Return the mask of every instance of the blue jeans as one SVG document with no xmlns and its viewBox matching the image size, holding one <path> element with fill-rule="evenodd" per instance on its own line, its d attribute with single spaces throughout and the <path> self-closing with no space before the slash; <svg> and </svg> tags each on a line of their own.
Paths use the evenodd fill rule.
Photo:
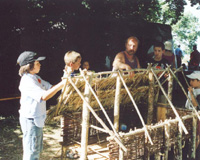
<svg viewBox="0 0 200 160">
<path fill-rule="evenodd" d="M 23 117 L 20 116 L 20 123 L 23 134 L 23 160 L 39 160 L 40 154 L 43 148 L 43 128 L 40 128 L 35 125 L 34 120 L 34 119 L 27 118 Z"/>
</svg>

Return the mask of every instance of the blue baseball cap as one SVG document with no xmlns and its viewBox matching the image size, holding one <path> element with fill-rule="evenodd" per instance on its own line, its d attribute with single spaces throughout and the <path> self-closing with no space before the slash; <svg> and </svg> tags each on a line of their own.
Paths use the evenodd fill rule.
<svg viewBox="0 0 200 160">
<path fill-rule="evenodd" d="M 41 61 L 45 59 L 47 57 L 37 57 L 37 53 L 30 51 L 26 51 L 22 52 L 19 56 L 17 60 L 17 65 L 18 63 L 21 67 L 22 66 L 26 65 L 35 61 Z"/>
</svg>

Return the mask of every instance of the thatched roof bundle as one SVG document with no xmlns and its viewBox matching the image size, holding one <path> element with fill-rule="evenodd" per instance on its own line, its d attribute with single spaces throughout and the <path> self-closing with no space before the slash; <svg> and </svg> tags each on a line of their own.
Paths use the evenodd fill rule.
<svg viewBox="0 0 200 160">
<path fill-rule="evenodd" d="M 56 116 L 74 112 L 78 112 L 82 110 L 83 102 L 83 101 L 79 95 L 70 83 L 63 90 L 62 94 L 60 95 L 58 99 L 58 103 L 56 106 L 52 106 L 50 110 L 48 112 L 48 119 L 52 119 L 51 118 Z M 115 77 L 109 76 L 111 77 L 101 78 L 96 77 L 92 79 L 91 86 L 92 88 L 95 92 L 99 99 L 101 103 L 105 109 L 114 107 L 115 94 L 116 86 L 116 75 Z M 142 102 L 147 103 L 148 97 L 149 85 L 149 81 L 147 72 L 140 72 L 135 74 L 135 75 L 132 79 L 131 77 L 127 75 L 123 75 L 123 78 L 131 93 L 136 103 L 138 103 Z M 121 86 L 120 97 L 121 101 L 120 104 L 123 105 L 131 104 L 131 101 L 123 85 Z M 83 78 L 79 77 L 77 77 L 72 78 L 72 79 L 75 84 L 82 94 L 84 95 L 85 84 L 86 84 Z M 98 109 L 100 108 L 93 94 L 92 96 L 91 94 L 90 105 L 94 109 Z"/>
</svg>

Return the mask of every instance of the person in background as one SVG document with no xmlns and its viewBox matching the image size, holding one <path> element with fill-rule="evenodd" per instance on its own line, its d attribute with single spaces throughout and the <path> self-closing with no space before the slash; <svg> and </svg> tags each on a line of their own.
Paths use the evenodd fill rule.
<svg viewBox="0 0 200 160">
<path fill-rule="evenodd" d="M 153 67 L 154 67 L 159 70 L 160 69 L 164 69 L 168 66 L 165 64 L 169 64 L 168 59 L 167 61 L 164 57 L 163 59 L 163 55 L 165 51 L 165 47 L 163 43 L 161 42 L 156 42 L 154 45 L 154 55 L 149 61 L 148 59 L 148 63 L 151 63 Z M 166 103 L 166 99 L 160 89 L 159 100 L 160 102 L 165 103 Z M 168 76 L 168 74 L 166 73 L 160 78 L 160 82 L 164 82 L 165 80 Z M 163 86 L 166 91 L 168 87 L 167 83 L 164 83 Z M 160 75 L 164 72 L 162 71 L 161 71 L 157 73 L 157 76 L 160 77 Z"/>
<path fill-rule="evenodd" d="M 167 41 L 164 43 L 165 47 L 165 52 L 163 54 L 163 58 L 167 60 L 168 60 L 169 64 L 171 65 L 171 68 L 176 68 L 175 57 L 175 56 L 172 50 L 173 50 L 172 47 L 172 43 L 169 41 Z"/>
<path fill-rule="evenodd" d="M 193 51 L 190 55 L 189 69 L 192 70 L 199 70 L 200 56 L 200 54 L 197 49 L 197 45 L 194 45 L 193 47 Z"/>
<path fill-rule="evenodd" d="M 149 59 L 147 63 L 152 63 L 152 65 L 156 67 L 158 69 L 164 69 L 166 68 L 166 64 L 169 64 L 168 59 L 167 61 L 164 57 L 163 59 L 163 55 L 165 51 L 165 47 L 163 43 L 161 42 L 156 42 L 154 45 L 154 55 L 150 60 Z"/>
<path fill-rule="evenodd" d="M 82 67 L 84 69 L 89 70 L 90 66 L 88 61 L 84 61 Z"/>
<path fill-rule="evenodd" d="M 190 99 L 192 103 L 195 108 L 195 109 L 200 110 L 199 106 L 200 102 L 200 71 L 195 71 L 189 75 L 185 75 L 190 79 L 190 86 L 188 88 L 188 96 Z M 196 154 L 197 152 L 196 158 L 199 159 L 200 159 L 200 144 L 199 146 L 200 140 L 200 121 L 198 121 L 197 128 L 197 136 L 196 145 L 197 149 Z M 189 109 L 193 109 L 192 108 L 191 104 L 189 100 L 187 100 L 185 106 L 185 108 Z"/>
<path fill-rule="evenodd" d="M 138 59 L 136 55 L 135 54 L 138 48 L 139 42 L 138 38 L 133 36 L 132 36 L 128 38 L 125 43 L 125 51 L 120 52 L 116 55 L 114 60 L 113 63 L 113 70 L 119 70 L 117 69 L 124 70 L 129 70 L 137 68 L 140 68 L 140 64 Z M 130 72 L 130 75 L 131 77 L 134 76 L 134 72 Z"/>
<path fill-rule="evenodd" d="M 180 47 L 182 46 L 178 45 L 178 48 L 176 48 L 175 52 L 177 63 L 177 68 L 179 68 L 181 66 L 182 62 L 183 53 Z"/>
<path fill-rule="evenodd" d="M 44 60 L 46 57 L 38 57 L 36 53 L 31 51 L 26 51 L 21 53 L 16 62 L 20 65 L 19 74 L 21 78 L 19 86 L 19 89 L 21 93 L 20 106 L 19 114 L 20 114 L 19 120 L 23 135 L 23 160 L 39 160 L 40 154 L 43 148 L 43 129 L 46 117 L 46 101 L 51 98 L 59 91 L 60 91 L 66 82 L 66 80 L 63 80 L 54 86 L 53 86 L 48 82 L 44 80 L 39 76 L 37 75 L 40 71 L 41 67 L 40 61 Z"/>
</svg>

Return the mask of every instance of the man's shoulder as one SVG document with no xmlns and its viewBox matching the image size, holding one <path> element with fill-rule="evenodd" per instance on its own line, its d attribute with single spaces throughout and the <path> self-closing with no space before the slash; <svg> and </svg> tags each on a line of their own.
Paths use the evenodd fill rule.
<svg viewBox="0 0 200 160">
<path fill-rule="evenodd" d="M 116 57 L 119 57 L 124 58 L 125 54 L 124 55 L 124 51 L 120 51 L 122 52 L 118 52 L 116 55 Z"/>
<path fill-rule="evenodd" d="M 123 55 L 124 57 L 124 51 L 120 51 L 122 52 L 118 52 L 117 55 Z"/>
</svg>

